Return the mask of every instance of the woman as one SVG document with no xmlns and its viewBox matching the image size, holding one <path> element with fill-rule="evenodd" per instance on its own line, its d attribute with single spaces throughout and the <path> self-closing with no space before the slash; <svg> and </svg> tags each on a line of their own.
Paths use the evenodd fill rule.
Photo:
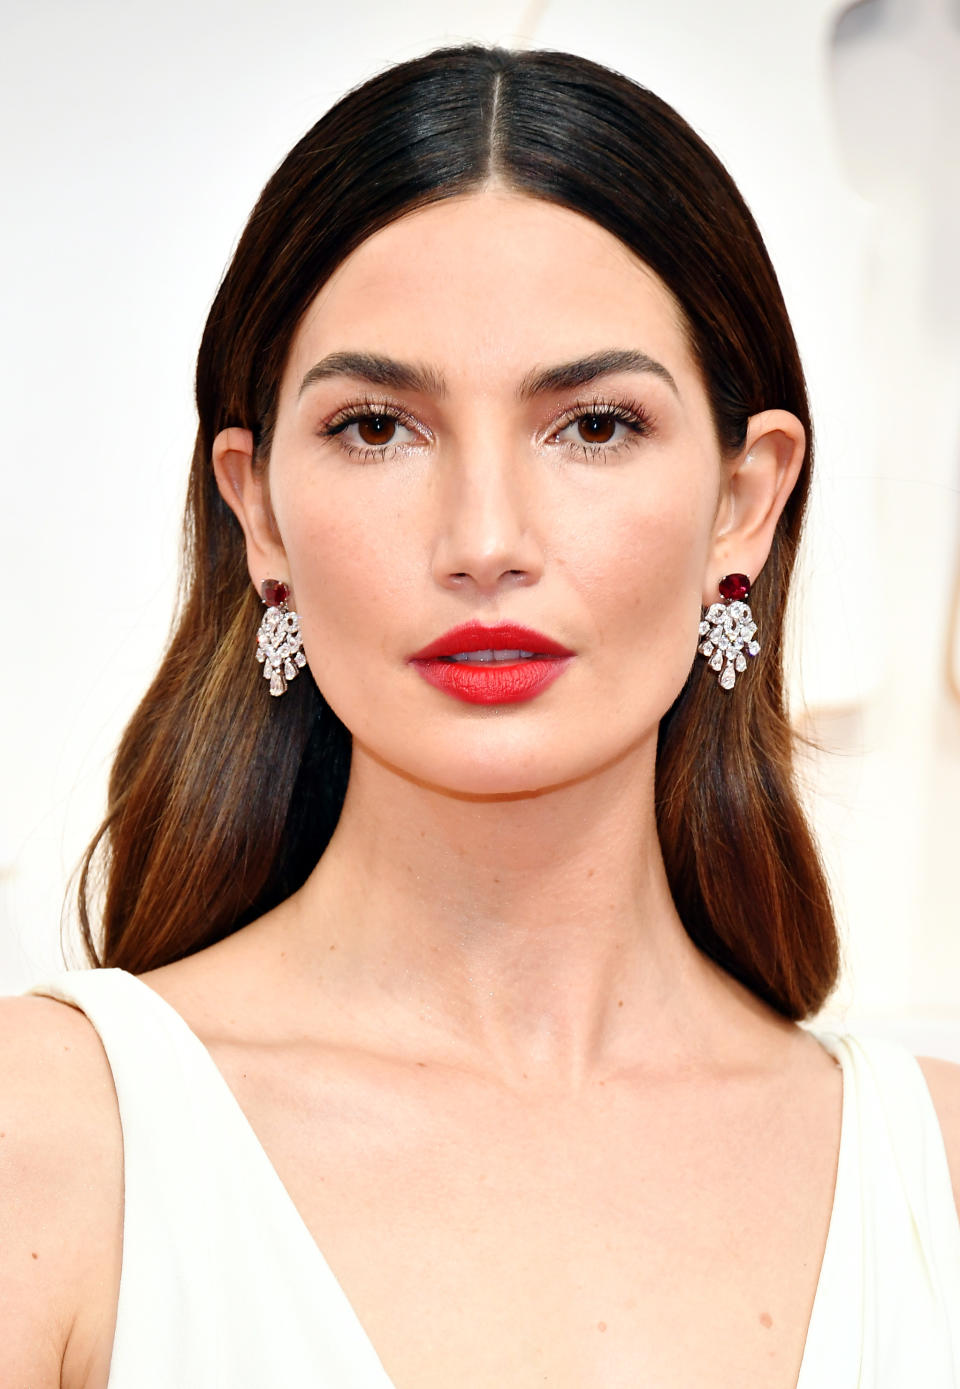
<svg viewBox="0 0 960 1389">
<path fill-rule="evenodd" d="M 804 1029 L 837 980 L 837 939 L 826 884 L 793 787 L 780 661 L 783 615 L 810 476 L 810 429 L 800 364 L 777 284 L 755 225 L 723 168 L 672 109 L 615 73 L 569 55 L 466 47 L 397 66 L 344 98 L 292 151 L 263 191 L 212 308 L 200 350 L 183 605 L 171 647 L 117 754 L 105 826 L 102 925 L 82 916 L 92 971 L 67 973 L 3 1007 L 10 1200 L 0 1259 L 12 1329 L 0 1350 L 3 1383 L 123 1388 L 129 1385 L 517 1386 L 953 1384 L 960 1371 L 960 1231 L 948 1164 L 960 1175 L 958 1067 L 917 1060 L 890 1043 Z"/>
</svg>

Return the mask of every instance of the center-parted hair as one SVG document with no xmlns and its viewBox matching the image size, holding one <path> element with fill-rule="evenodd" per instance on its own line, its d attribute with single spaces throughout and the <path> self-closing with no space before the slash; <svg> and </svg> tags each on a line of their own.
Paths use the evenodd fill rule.
<svg viewBox="0 0 960 1389">
<path fill-rule="evenodd" d="M 199 423 L 186 508 L 180 609 L 159 671 L 124 734 L 111 774 L 107 815 L 83 862 L 79 922 L 88 963 L 142 972 L 206 947 L 259 916 L 300 887 L 326 847 L 340 814 L 349 774 L 351 737 L 309 677 L 296 681 L 282 701 L 269 699 L 251 650 L 262 607 L 249 579 L 241 528 L 218 493 L 211 462 L 212 440 L 227 425 L 253 431 L 259 467 L 268 467 L 279 384 L 291 341 L 304 312 L 335 268 L 372 233 L 412 210 L 495 183 L 581 213 L 620 239 L 660 277 L 681 307 L 691 353 L 699 365 L 722 450 L 739 449 L 752 413 L 785 408 L 812 434 L 801 362 L 777 280 L 756 224 L 725 168 L 679 114 L 649 91 L 608 68 L 566 53 L 465 46 L 438 50 L 389 69 L 346 95 L 297 143 L 264 187 L 210 310 L 197 360 L 196 393 Z M 762 650 L 732 692 L 721 691 L 705 662 L 694 661 L 683 689 L 659 725 L 655 810 L 668 879 L 683 926 L 700 949 L 782 1014 L 795 1021 L 818 1011 L 836 983 L 839 965 L 837 931 L 819 855 L 797 798 L 793 768 L 795 736 L 785 711 L 782 663 L 784 613 L 810 481 L 812 442 L 779 522 L 770 555 L 750 594 Z"/>
</svg>

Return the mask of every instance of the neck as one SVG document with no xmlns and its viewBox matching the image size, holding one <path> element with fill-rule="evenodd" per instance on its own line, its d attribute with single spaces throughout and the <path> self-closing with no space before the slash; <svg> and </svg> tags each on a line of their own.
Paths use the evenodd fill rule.
<svg viewBox="0 0 960 1389">
<path fill-rule="evenodd" d="M 730 1009 L 749 1012 L 751 996 L 696 950 L 677 915 L 667 883 L 654 817 L 654 748 L 640 749 L 586 779 L 537 793 L 506 797 L 462 797 L 409 780 L 355 746 L 348 792 L 335 836 L 304 888 L 279 910 L 300 981 L 360 1006 L 380 1032 L 448 1050 L 509 1080 L 548 1075 L 563 1085 L 578 1085 L 589 1075 L 627 1064 L 639 1048 L 650 1061 L 670 1064 L 713 1052 L 716 1025 L 729 1029 Z"/>
</svg>

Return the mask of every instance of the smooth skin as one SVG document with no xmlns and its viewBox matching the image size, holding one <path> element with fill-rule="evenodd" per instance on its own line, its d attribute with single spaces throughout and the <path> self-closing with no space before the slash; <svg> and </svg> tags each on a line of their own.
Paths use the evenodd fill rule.
<svg viewBox="0 0 960 1389">
<path fill-rule="evenodd" d="M 612 236 L 579 214 L 494 186 L 410 214 L 372 236 L 343 263 L 313 302 L 290 344 L 269 465 L 257 467 L 249 430 L 225 429 L 212 449 L 218 485 L 244 531 L 252 583 L 279 577 L 291 583 L 312 677 L 354 737 L 350 784 L 336 835 L 303 889 L 264 918 L 200 954 L 141 976 L 177 1008 L 208 1047 L 361 1318 L 397 1389 L 572 1389 L 701 1384 L 793 1389 L 830 1219 L 840 1133 L 841 1073 L 815 1039 L 777 1015 L 695 950 L 672 904 L 656 833 L 653 794 L 657 728 L 696 658 L 698 616 L 726 572 L 760 573 L 805 450 L 801 423 L 782 409 L 753 416 L 741 451 L 723 456 L 676 304 L 660 280 Z M 0 1380 L 99 1389 L 106 1384 L 119 1270 L 123 1164 L 107 1065 L 83 1016 L 47 1000 L 18 999 L 1 1009 L 7 1047 L 30 1078 L 47 1055 L 42 1104 L 21 1086 L 12 1180 L 28 1191 L 27 1213 L 8 1217 L 18 1254 L 0 1253 L 0 1296 L 12 1287 L 18 1331 L 0 1355 Z M 464 704 L 426 684 L 408 657 L 453 625 L 520 621 L 575 651 L 567 671 L 535 700 L 497 708 Z M 630 369 L 520 398 L 538 372 L 612 350 L 634 350 L 666 370 Z M 331 353 L 361 353 L 416 365 L 425 379 L 414 390 L 334 374 L 303 381 Z M 960 1191 L 960 1066 L 925 1062 Z M 76 1251 L 43 1292 L 26 1247 L 52 1212 Z M 82 1191 L 74 1163 L 96 1147 L 100 1179 Z M 36 1156 L 46 1154 L 46 1185 L 29 1177 Z M 62 1100 L 67 1081 L 86 1107 Z"/>
</svg>

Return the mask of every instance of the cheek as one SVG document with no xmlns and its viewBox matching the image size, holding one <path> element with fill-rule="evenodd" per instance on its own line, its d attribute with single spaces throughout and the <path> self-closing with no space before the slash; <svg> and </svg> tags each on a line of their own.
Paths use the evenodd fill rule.
<svg viewBox="0 0 960 1389">
<path fill-rule="evenodd" d="M 392 640 L 395 647 L 405 614 L 415 613 L 423 603 L 422 581 L 414 594 L 417 553 L 415 538 L 405 533 L 397 517 L 385 515 L 382 507 L 358 505 L 356 497 L 325 496 L 321 498 L 302 497 L 302 503 L 277 516 L 289 564 L 291 582 L 300 617 L 306 655 L 318 686 L 326 693 L 342 672 L 359 669 L 357 662 L 345 658 L 388 651 Z"/>
<path fill-rule="evenodd" d="M 667 491 L 652 491 L 628 499 L 601 515 L 581 517 L 576 533 L 582 538 L 579 546 L 571 544 L 573 582 L 578 584 L 596 620 L 601 647 L 607 642 L 616 650 L 627 640 L 649 652 L 651 646 L 694 650 L 700 613 L 700 595 L 710 530 L 701 490 L 676 486 Z"/>
</svg>

